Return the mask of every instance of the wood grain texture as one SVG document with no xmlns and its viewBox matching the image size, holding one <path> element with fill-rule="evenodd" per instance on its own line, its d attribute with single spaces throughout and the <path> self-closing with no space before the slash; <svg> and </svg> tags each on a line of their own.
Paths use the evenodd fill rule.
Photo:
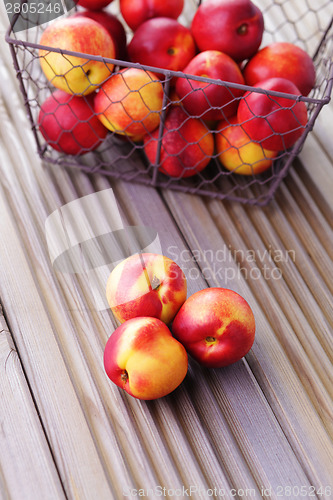
<svg viewBox="0 0 333 500">
<path fill-rule="evenodd" d="M 60 471 L 65 490 L 75 497 L 88 498 L 95 487 L 95 480 L 101 483 L 100 493 L 102 498 L 109 498 L 111 493 L 110 486 L 105 479 L 104 471 L 100 464 L 97 451 L 93 442 L 78 399 L 70 379 L 70 374 L 65 368 L 64 361 L 49 318 L 49 314 L 45 309 L 28 262 L 25 258 L 21 243 L 12 224 L 8 208 L 1 199 L 1 206 L 1 269 L 1 294 L 5 303 L 11 303 L 10 322 L 17 342 L 20 347 L 21 358 L 49 439 L 51 443 L 53 454 L 57 455 L 57 465 Z M 14 270 L 12 275 L 2 272 L 10 267 Z M 38 336 L 33 335 L 34 332 L 41 332 Z"/>
<path fill-rule="evenodd" d="M 277 499 L 278 486 L 324 486 L 332 484 L 333 445 L 332 296 L 332 142 L 328 131 L 333 123 L 332 105 L 325 112 L 272 203 L 264 209 L 155 189 L 76 171 L 43 165 L 36 155 L 36 149 L 13 73 L 7 47 L 1 41 L 0 90 L 0 295 L 11 334 L 1 315 L 0 346 L 2 433 L 0 456 L 0 492 L 5 498 L 60 499 L 121 499 L 131 490 L 150 491 L 150 498 L 157 498 L 157 486 L 175 490 L 190 489 L 194 500 L 207 497 L 209 488 L 223 491 L 217 498 L 235 498 L 234 490 L 250 490 L 252 497 L 263 497 L 261 488 L 273 488 L 268 498 Z M 52 267 L 46 241 L 45 222 L 51 214 L 69 203 L 95 193 L 106 193 L 95 200 L 93 212 L 81 205 L 80 220 L 71 220 L 70 231 L 73 238 L 82 236 L 82 226 L 92 238 L 100 229 L 111 230 L 119 221 L 108 205 L 107 195 L 113 191 L 124 226 L 143 225 L 156 229 L 161 251 L 178 262 L 188 278 L 188 295 L 208 286 L 226 286 L 242 294 L 254 310 L 257 326 L 256 340 L 252 350 L 241 362 L 221 370 L 202 369 L 192 359 L 185 382 L 172 394 L 160 400 L 145 402 L 132 398 L 112 384 L 105 375 L 102 360 L 105 343 L 117 325 L 110 311 L 97 309 L 92 290 L 91 276 L 86 271 L 75 274 L 61 272 Z M 103 277 L 99 276 L 95 284 L 103 292 Z M 18 350 L 12 351 L 12 338 Z"/>
<path fill-rule="evenodd" d="M 289 439 L 299 459 L 303 456 L 304 460 L 303 467 L 309 467 L 310 479 L 319 481 L 313 475 L 317 475 L 317 468 L 312 461 L 314 459 L 313 450 L 317 450 L 316 457 L 321 456 L 323 461 L 327 464 L 326 472 L 322 469 L 323 475 L 322 479 L 328 482 L 332 450 L 329 437 L 325 430 L 301 385 L 295 376 L 294 368 L 284 354 L 279 343 L 275 337 L 246 283 L 237 272 L 236 264 L 229 258 L 223 272 L 234 268 L 233 276 L 240 276 L 235 280 L 229 279 L 227 274 L 222 275 L 212 272 L 213 278 L 209 280 L 211 286 L 226 286 L 237 291 L 248 300 L 255 313 L 257 321 L 257 332 L 256 341 L 248 358 L 252 369 L 256 375 L 257 379 Z M 206 266 L 212 263 L 205 261 L 205 254 L 212 249 L 215 255 L 225 244 L 218 232 L 217 228 L 210 220 L 209 214 L 201 199 L 194 199 L 188 195 L 177 195 L 177 202 L 174 193 L 169 192 L 164 194 L 175 209 L 177 220 L 192 249 L 200 249 L 202 257 L 201 265 Z M 222 227 L 228 227 L 233 233 L 237 234 L 237 229 L 232 230 L 232 222 L 229 218 L 222 204 L 214 201 L 206 202 L 210 207 L 214 206 L 218 210 L 215 221 L 220 219 Z M 325 392 L 320 391 L 320 400 L 324 397 L 328 410 L 327 420 L 330 425 L 332 417 L 331 401 L 329 397 L 325 396 Z M 193 228 L 198 218 L 189 216 L 190 212 L 200 214 L 201 222 L 199 231 L 192 242 Z M 302 410 L 295 421 L 294 406 L 295 400 Z M 280 327 L 275 323 L 276 333 L 280 333 Z M 239 210 L 239 205 L 232 205 L 235 209 Z M 263 295 L 260 300 L 268 300 Z M 280 408 L 284 408 L 283 412 L 279 413 Z M 254 287 L 258 280 L 254 279 Z M 264 388 L 267 383 L 267 392 Z"/>
<path fill-rule="evenodd" d="M 61 482 L 40 420 L 12 338 L 0 306 L 0 373 L 1 415 L 1 449 L 0 458 L 1 480 L 1 492 L 4 498 L 21 499 L 23 490 L 25 499 L 33 500 L 39 497 L 65 498 Z"/>
</svg>

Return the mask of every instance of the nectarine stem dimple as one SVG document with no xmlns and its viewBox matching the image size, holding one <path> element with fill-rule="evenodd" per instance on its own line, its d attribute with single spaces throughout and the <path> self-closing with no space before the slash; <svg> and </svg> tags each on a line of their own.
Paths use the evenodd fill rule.
<svg viewBox="0 0 333 500">
<path fill-rule="evenodd" d="M 167 51 L 168 55 L 174 55 L 175 53 L 175 49 L 172 47 L 170 47 Z"/>
<path fill-rule="evenodd" d="M 244 24 L 240 25 L 237 30 L 237 32 L 239 35 L 243 35 L 247 34 L 248 30 L 248 26 L 245 22 Z"/>
<path fill-rule="evenodd" d="M 214 343 L 216 340 L 216 338 L 211 336 L 207 336 L 209 337 L 205 337 L 207 338 L 205 339 L 207 343 Z"/>
<path fill-rule="evenodd" d="M 152 290 L 156 290 L 161 285 L 161 281 L 155 276 L 154 276 L 151 282 L 151 284 Z"/>
<path fill-rule="evenodd" d="M 121 375 L 121 379 L 124 384 L 127 382 L 128 378 L 128 373 L 125 369 Z"/>
</svg>

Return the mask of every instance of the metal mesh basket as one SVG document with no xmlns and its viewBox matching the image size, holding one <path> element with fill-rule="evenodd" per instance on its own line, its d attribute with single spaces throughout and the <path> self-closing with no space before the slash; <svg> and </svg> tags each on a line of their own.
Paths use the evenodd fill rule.
<svg viewBox="0 0 333 500">
<path fill-rule="evenodd" d="M 55 151 L 41 135 L 38 126 L 38 117 L 42 103 L 55 90 L 51 83 L 47 81 L 41 68 L 39 50 L 48 48 L 38 44 L 44 27 L 39 24 L 45 20 L 31 15 L 23 0 L 12 19 L 6 36 L 12 55 L 40 157 L 46 162 L 57 165 L 79 168 L 87 172 L 95 172 L 149 185 L 252 204 L 265 205 L 271 200 L 282 179 L 286 176 L 294 158 L 299 153 L 323 106 L 329 102 L 333 83 L 333 1 L 317 0 L 314 7 L 312 0 L 259 0 L 255 2 L 262 11 L 265 19 L 265 30 L 261 47 L 276 41 L 287 41 L 295 44 L 307 51 L 313 59 L 316 70 L 316 84 L 309 96 L 289 95 L 223 81 L 210 79 L 133 63 L 83 54 L 88 59 L 114 65 L 113 74 L 123 74 L 131 68 L 139 68 L 147 72 L 153 72 L 163 87 L 163 103 L 159 125 L 154 132 L 148 131 L 144 142 L 119 134 L 117 129 L 110 131 L 100 146 L 92 152 L 70 155 Z M 264 93 L 272 99 L 285 96 L 292 107 L 301 100 L 307 105 L 308 121 L 296 143 L 289 149 L 282 147 L 269 169 L 260 174 L 240 175 L 234 171 L 229 171 L 221 164 L 216 148 L 210 152 L 204 170 L 194 167 L 194 174 L 186 178 L 186 165 L 180 173 L 172 177 L 163 173 L 164 146 L 161 137 L 171 130 L 166 129 L 170 108 L 183 103 L 174 97 L 173 83 L 179 77 L 186 78 L 193 88 L 196 81 L 205 85 L 203 92 L 212 85 L 224 87 L 238 103 L 243 99 L 243 92 Z M 200 141 L 194 143 L 183 134 L 183 129 L 172 129 L 188 142 L 183 148 L 198 148 L 203 156 L 208 154 L 201 146 Z M 197 5 L 188 1 L 185 8 L 186 18 L 180 18 L 181 23 L 188 25 Z M 145 152 L 144 143 L 156 142 L 154 161 L 149 161 Z M 55 52 L 61 52 L 65 57 L 78 55 L 78 53 L 57 49 L 48 49 Z M 182 159 L 182 149 L 176 153 L 178 164 Z M 202 115 L 194 117 L 207 127 Z M 187 120 L 194 119 L 187 112 Z M 221 106 L 222 117 L 226 110 Z M 216 137 L 214 129 L 211 136 Z M 231 117 L 226 117 L 227 124 Z M 20 32 L 15 27 L 20 26 Z"/>
</svg>

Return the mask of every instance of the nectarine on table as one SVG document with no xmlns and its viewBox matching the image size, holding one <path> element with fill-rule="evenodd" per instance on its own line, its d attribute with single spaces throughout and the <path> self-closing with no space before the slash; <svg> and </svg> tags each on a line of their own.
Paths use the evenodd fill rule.
<svg viewBox="0 0 333 500">
<path fill-rule="evenodd" d="M 197 361 L 204 366 L 214 368 L 227 366 L 238 361 L 248 353 L 252 346 L 255 338 L 255 321 L 253 313 L 249 305 L 245 299 L 233 290 L 222 288 L 208 288 L 192 294 L 185 302 L 177 314 L 172 325 L 173 334 L 184 346 L 189 354 Z"/>
<path fill-rule="evenodd" d="M 186 278 L 182 270 L 176 263 L 166 256 L 150 253 L 141 253 L 129 257 L 118 264 L 112 271 L 108 279 L 106 289 L 106 298 L 115 317 L 121 322 L 135 317 L 144 316 L 156 317 L 167 324 L 171 322 L 186 298 L 187 292 Z"/>
<path fill-rule="evenodd" d="M 150 400 L 164 397 L 176 389 L 182 382 L 186 375 L 188 367 L 188 359 L 186 351 L 182 344 L 175 339 L 166 325 L 158 319 L 150 317 L 140 317 L 126 321 L 113 332 L 107 341 L 104 352 L 104 365 L 106 373 L 111 381 L 135 398 L 146 400 Z"/>
</svg>

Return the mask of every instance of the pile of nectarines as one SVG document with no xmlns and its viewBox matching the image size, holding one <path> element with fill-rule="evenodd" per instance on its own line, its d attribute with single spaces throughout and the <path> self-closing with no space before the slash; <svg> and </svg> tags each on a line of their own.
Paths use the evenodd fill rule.
<svg viewBox="0 0 333 500">
<path fill-rule="evenodd" d="M 184 0 L 135 0 L 119 0 L 122 21 L 104 9 L 112 0 L 77 0 L 78 5 L 87 8 L 50 24 L 41 36 L 39 54 L 41 66 L 46 77 L 57 90 L 42 104 L 39 116 L 39 129 L 50 146 L 67 154 L 78 155 L 91 151 L 100 145 L 109 132 L 125 137 L 144 150 L 147 158 L 152 165 L 158 163 L 160 172 L 175 178 L 191 177 L 205 169 L 212 158 L 217 158 L 225 169 L 243 175 L 257 174 L 269 168 L 277 155 L 292 147 L 302 134 L 308 122 L 307 108 L 300 96 L 307 96 L 315 84 L 316 73 L 312 59 L 303 49 L 290 42 L 277 42 L 261 47 L 265 27 L 263 12 L 250 0 L 206 0 L 199 5 L 189 27 L 177 20 L 184 8 Z M 128 44 L 126 28 L 131 34 Z"/>
<path fill-rule="evenodd" d="M 109 277 L 106 288 L 106 296 L 114 316 L 121 324 L 110 336 L 104 349 L 104 368 L 110 380 L 134 397 L 141 399 L 154 399 L 167 395 L 179 386 L 186 376 L 188 365 L 188 354 L 201 365 L 210 368 L 217 368 L 229 365 L 238 361 L 246 355 L 253 345 L 255 334 L 255 322 L 253 313 L 248 303 L 237 292 L 223 288 L 207 288 L 195 293 L 188 298 L 186 278 L 181 268 L 172 260 L 162 255 L 147 253 L 134 255 L 124 260 L 113 269 Z"/>
</svg>

